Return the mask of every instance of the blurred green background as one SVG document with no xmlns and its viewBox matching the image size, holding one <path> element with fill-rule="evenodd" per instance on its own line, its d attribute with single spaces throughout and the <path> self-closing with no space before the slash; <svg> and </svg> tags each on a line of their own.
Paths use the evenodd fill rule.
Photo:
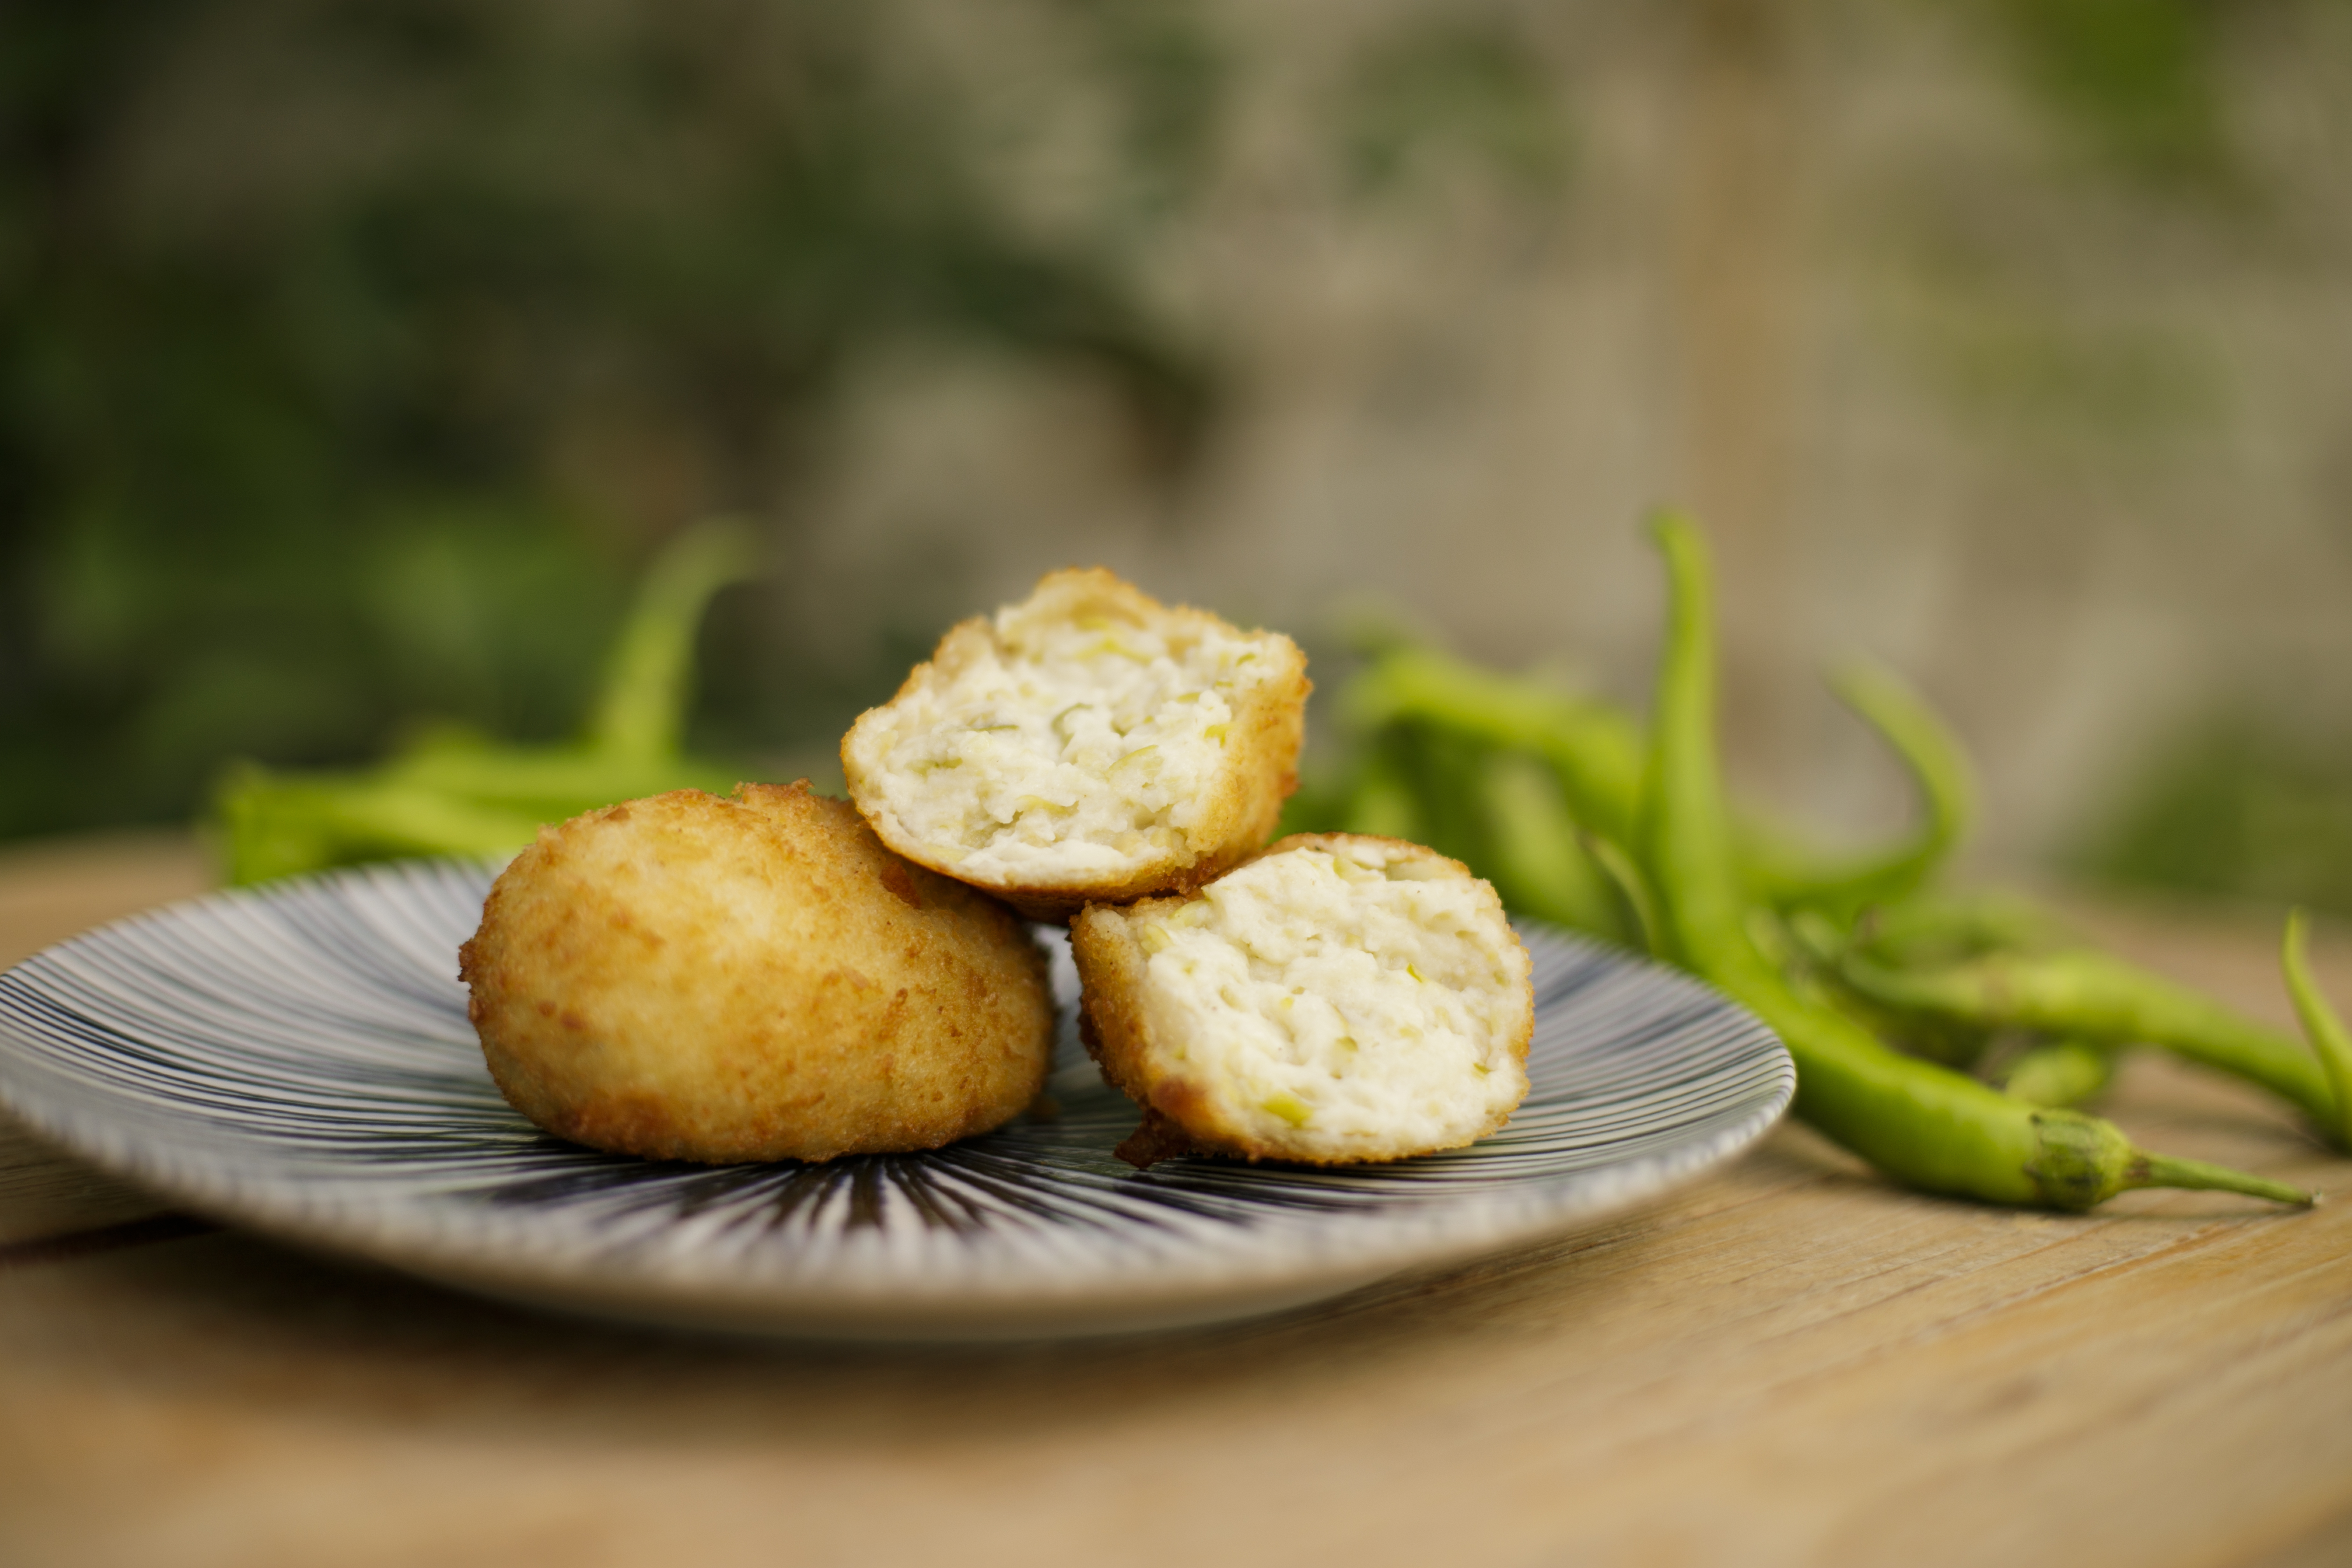
<svg viewBox="0 0 2352 1568">
<path fill-rule="evenodd" d="M 1010 595 L 1051 565 L 1102 561 L 1156 591 L 1301 632 L 1330 673 L 1344 607 L 1372 598 L 1478 659 L 1557 665 L 1638 700 L 1658 602 L 1633 516 L 1671 497 L 1707 518 L 1725 560 L 1734 762 L 1759 793 L 1859 838 L 1901 810 L 1897 782 L 1816 688 L 1818 665 L 1859 646 L 1908 671 L 1953 714 L 1988 773 L 1990 862 L 2215 896 L 2352 900 L 2352 4 L 2325 0 L 1680 0 L 1651 6 L 1291 0 L 33 0 L 0 10 L 0 839 L 189 817 L 226 763 L 351 763 L 432 721 L 541 740 L 575 728 L 633 577 L 666 538 L 715 511 L 754 521 L 772 568 L 711 616 L 693 746 L 762 775 L 825 774 L 835 738 L 953 618 Z"/>
</svg>

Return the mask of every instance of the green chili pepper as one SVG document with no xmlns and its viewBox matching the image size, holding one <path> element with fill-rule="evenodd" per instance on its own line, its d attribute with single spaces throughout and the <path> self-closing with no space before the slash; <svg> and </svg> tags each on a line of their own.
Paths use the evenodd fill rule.
<svg viewBox="0 0 2352 1568">
<path fill-rule="evenodd" d="M 1412 790 L 1377 747 L 1366 747 L 1342 768 L 1313 768 L 1305 774 L 1298 789 L 1286 801 L 1275 832 L 1276 838 L 1297 833 L 1356 832 L 1421 841 L 1419 810 Z"/>
<path fill-rule="evenodd" d="M 215 794 L 213 826 L 231 883 L 245 884 L 335 866 L 406 855 L 490 855 L 528 845 L 539 826 L 613 803 L 688 786 L 725 792 L 740 775 L 734 770 L 679 754 L 696 627 L 715 591 L 749 574 L 752 557 L 749 536 L 735 525 L 711 522 L 684 534 L 657 560 L 615 643 L 600 700 L 582 742 L 567 746 L 514 747 L 449 731 L 428 734 L 372 770 L 352 773 L 279 773 L 249 763 L 231 766 Z"/>
<path fill-rule="evenodd" d="M 1589 833 L 1582 837 L 1583 846 L 1596 866 L 1609 880 L 1618 902 L 1620 927 L 1626 932 L 1631 945 L 1644 952 L 1655 954 L 1659 952 L 1659 927 L 1654 899 L 1646 876 L 1635 858 L 1616 842 Z"/>
<path fill-rule="evenodd" d="M 2036 1110 L 1949 1069 L 1895 1053 L 1845 1016 L 1801 1002 L 1754 949 L 1745 931 L 1745 901 L 1722 792 L 1715 734 L 1715 674 L 1709 572 L 1703 542 L 1691 523 L 1669 514 L 1653 528 L 1667 562 L 1672 611 L 1652 724 L 1652 744 L 1638 842 L 1656 904 L 1662 952 L 1751 1007 L 1780 1035 L 1794 1058 L 1799 1079 L 1797 1114 L 1881 1170 L 1916 1187 L 2002 1202 L 2082 1210 L 2131 1186 L 2189 1186 L 2234 1191 L 2291 1203 L 2311 1201 L 2293 1187 L 2214 1166 L 2144 1153 L 2108 1122 L 2066 1110 Z"/>
<path fill-rule="evenodd" d="M 2015 1099 L 2043 1107 L 2076 1106 L 2104 1092 L 2112 1081 L 2116 1065 L 2116 1049 L 2076 1040 L 2062 1040 L 2031 1047 L 2010 1059 L 2000 1079 L 2002 1092 Z"/>
<path fill-rule="evenodd" d="M 1851 935 L 1818 908 L 1798 908 L 1775 921 L 1794 951 L 1791 962 L 1783 962 L 1784 973 L 1801 973 L 1808 984 L 1797 987 L 1801 994 L 1842 1012 L 1876 1037 L 1908 1053 L 1966 1071 L 1981 1059 L 1992 1043 L 1993 1030 L 1890 1011 L 1874 1004 L 1843 984 L 1839 968 L 1851 941 Z"/>
<path fill-rule="evenodd" d="M 1964 837 L 1974 813 L 1975 791 L 1972 773 L 1964 752 L 1924 700 L 1891 672 L 1859 661 L 1842 669 L 1832 679 L 1834 690 L 1891 746 L 1913 777 L 1924 807 L 1923 824 L 1910 841 L 1888 851 L 1836 864 L 1796 850 L 1786 837 L 1752 823 L 1742 833 L 1742 863 L 1758 896 L 1780 907 L 1808 906 L 1825 910 L 1849 920 L 1864 907 L 1904 898 L 1925 881 Z"/>
<path fill-rule="evenodd" d="M 758 564 L 751 535 L 737 524 L 709 522 L 680 535 L 656 561 L 610 657 L 606 681 L 584 738 L 589 751 L 610 757 L 667 758 L 677 755 L 683 731 L 694 665 L 694 642 L 706 605 L 719 589 L 751 576 Z"/>
<path fill-rule="evenodd" d="M 422 738 L 363 777 L 383 784 L 522 812 L 539 821 L 559 820 L 597 805 L 689 786 L 726 793 L 737 780 L 734 769 L 674 754 L 618 753 L 580 745 L 533 747 L 500 744 L 467 733 L 441 733 Z"/>
<path fill-rule="evenodd" d="M 2352 1149 L 2352 1038 L 2310 973 L 2307 957 L 2307 921 L 2302 909 L 2290 911 L 2283 943 L 2282 963 L 2286 984 L 2309 1043 L 2321 1062 L 2333 1092 L 2336 1114 L 2329 1129 L 2339 1145 Z"/>
<path fill-rule="evenodd" d="M 2337 1128 L 2336 1098 L 2318 1060 L 2290 1037 L 2248 1020 L 2202 995 L 2103 953 L 2085 950 L 2047 953 L 1998 952 L 1948 967 L 1903 971 L 1850 953 L 1839 968 L 1844 983 L 1875 1004 L 1895 1011 L 1990 1028 L 2013 1028 L 2105 1045 L 2147 1044 L 2261 1085 L 2294 1103 L 2331 1133 Z"/>
<path fill-rule="evenodd" d="M 1617 942 L 1638 942 L 1638 913 L 1628 904 L 1612 875 L 1597 862 L 1555 770 L 1536 753 L 1496 747 L 1474 733 L 1427 719 L 1391 717 L 1360 740 L 1353 776 L 1342 786 L 1294 796 L 1283 817 L 1283 832 L 1342 829 L 1420 841 L 1456 858 L 1490 880 L 1512 910 Z"/>
<path fill-rule="evenodd" d="M 1583 846 L 1553 770 L 1524 752 L 1497 752 L 1490 758 L 1479 784 L 1489 820 L 1489 852 L 1482 870 L 1494 882 L 1507 907 L 1622 944 L 1632 937 L 1620 916 L 1617 891 Z"/>
<path fill-rule="evenodd" d="M 231 769 L 216 792 L 215 819 L 229 882 L 244 885 L 361 860 L 425 854 L 488 855 L 505 853 L 530 842 L 541 819 L 536 815 L 358 775 L 274 775 L 249 763 Z"/>
<path fill-rule="evenodd" d="M 1637 722 L 1610 704 L 1569 694 L 1538 681 L 1489 671 L 1424 647 L 1393 646 L 1349 687 L 1344 700 L 1351 726 L 1363 732 L 1405 721 L 1542 757 L 1557 770 L 1576 821 L 1590 835 L 1626 842 L 1639 808 L 1643 739 Z M 1753 822 L 1739 828 L 1740 863 L 1762 897 L 1783 907 L 1803 904 L 1832 909 L 1845 918 L 1865 904 L 1902 897 L 1927 877 L 1963 836 L 1973 811 L 1973 785 L 1965 755 L 1927 706 L 1894 675 L 1859 663 L 1840 672 L 1832 683 L 1848 704 L 1886 740 L 1916 780 L 1926 806 L 1926 822 L 1914 839 L 1892 851 L 1835 861 L 1797 846 L 1786 834 Z"/>
<path fill-rule="evenodd" d="M 1901 966 L 1957 962 L 2000 951 L 2046 951 L 2082 944 L 2072 929 L 2032 900 L 2008 893 L 1981 891 L 1961 894 L 1922 894 L 1870 908 L 1857 921 L 1852 944 L 1870 957 Z"/>
<path fill-rule="evenodd" d="M 1375 750 L 1409 793 L 1419 828 L 1416 839 L 1485 873 L 1489 866 L 1492 830 L 1482 796 L 1484 777 L 1491 753 L 1489 748 L 1414 720 L 1387 726 L 1376 738 Z"/>
<path fill-rule="evenodd" d="M 1419 804 L 1411 787 L 1390 767 L 1376 760 L 1365 766 L 1339 826 L 1344 830 L 1420 842 L 1426 837 Z"/>
<path fill-rule="evenodd" d="M 1622 840 L 1630 831 L 1642 774 L 1642 739 L 1635 721 L 1608 703 L 1579 698 L 1534 680 L 1488 671 L 1430 648 L 1405 647 L 1388 651 L 1349 684 L 1342 701 L 1350 725 L 1364 731 L 1412 720 L 1477 739 L 1488 744 L 1538 755 L 1556 769 L 1575 820 L 1586 830 Z"/>
</svg>

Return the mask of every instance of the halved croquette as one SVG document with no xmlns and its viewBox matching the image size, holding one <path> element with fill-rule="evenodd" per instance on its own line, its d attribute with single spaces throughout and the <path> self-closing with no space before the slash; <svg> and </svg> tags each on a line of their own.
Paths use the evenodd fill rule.
<svg viewBox="0 0 2352 1568">
<path fill-rule="evenodd" d="M 1466 1144 L 1501 1127 L 1528 1090 L 1525 1062 L 1533 1024 L 1529 959 L 1491 886 L 1434 850 L 1389 838 L 1334 833 L 1289 837 L 1196 892 L 1120 907 L 1091 905 L 1073 922 L 1073 949 L 1083 984 L 1087 1037 L 1108 1079 L 1146 1110 L 1145 1123 L 1122 1152 L 1139 1163 L 1184 1150 L 1318 1163 L 1391 1160 Z"/>
<path fill-rule="evenodd" d="M 1241 630 L 1206 612 L 1163 605 L 1105 570 L 1051 573 L 1024 602 L 955 626 L 887 705 L 865 712 L 843 742 L 842 761 L 852 797 L 886 845 L 912 860 L 1005 899 L 1034 918 L 1064 921 L 1087 901 L 1119 902 L 1206 882 L 1265 843 L 1294 786 L 1308 685 L 1303 655 L 1286 636 Z"/>
</svg>

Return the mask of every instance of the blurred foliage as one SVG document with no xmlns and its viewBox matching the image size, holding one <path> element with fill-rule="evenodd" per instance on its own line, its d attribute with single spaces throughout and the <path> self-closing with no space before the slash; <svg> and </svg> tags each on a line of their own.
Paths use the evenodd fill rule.
<svg viewBox="0 0 2352 1568">
<path fill-rule="evenodd" d="M 1115 88 L 1123 111 L 1119 117 L 1127 163 L 1132 174 L 1126 187 L 1145 216 L 1164 216 L 1197 190 L 1213 166 L 1234 65 L 1196 8 L 1183 0 L 1062 0 L 1089 25 L 1092 63 Z"/>
<path fill-rule="evenodd" d="M 2352 752 L 2340 742 L 2236 713 L 2200 724 L 2179 737 L 2132 784 L 2074 858 L 2078 870 L 2116 885 L 2323 908 L 2352 915 Z"/>
<path fill-rule="evenodd" d="M 2209 337 L 2167 313 L 2067 306 L 2025 275 L 2031 268 L 1990 255 L 1924 223 L 1906 254 L 1892 321 L 1936 386 L 1957 410 L 2017 458 L 2048 458 L 2102 449 L 2123 480 L 2147 479 L 2164 470 L 2148 460 L 2219 425 L 2230 408 L 2227 377 Z"/>
<path fill-rule="evenodd" d="M 2225 184 L 2239 169 L 2225 116 L 2219 56 L 2226 6 L 2216 0 L 1999 0 L 1990 11 L 2012 49 L 2024 81 L 2053 114 L 2109 165 L 2150 183 L 2208 187 Z"/>
<path fill-rule="evenodd" d="M 900 26 L 899 8 L 791 0 L 642 0 L 585 8 L 541 0 L 36 0 L 0 12 L 0 836 L 185 812 L 226 754 L 298 764 L 362 755 L 404 718 L 440 715 L 526 740 L 555 734 L 581 708 L 619 608 L 621 581 L 653 540 L 709 509 L 787 516 L 803 443 L 847 364 L 907 333 L 947 333 L 1070 364 L 1109 384 L 1162 463 L 1182 463 L 1210 410 L 1205 371 L 1132 291 L 1120 258 L 1094 235 L 1034 233 L 978 167 L 964 101 Z M 1140 158 L 1180 164 L 1202 137 L 1204 65 L 1175 44 L 1171 7 L 1066 3 L 1048 12 L 1116 57 Z M 740 714 L 729 734 L 773 741 Z"/>
<path fill-rule="evenodd" d="M 2147 479 L 2156 460 L 2185 450 L 2184 438 L 2218 431 L 2232 411 L 2229 371 L 2210 326 L 2151 281 L 2194 272 L 2219 242 L 2225 247 L 2261 234 L 2262 172 L 2244 155 L 2232 124 L 2231 68 L 2243 68 L 2258 15 L 2334 0 L 2263 0 L 2238 8 L 2199 0 L 2002 0 L 1956 8 L 1989 44 L 2041 134 L 2021 143 L 1986 134 L 1958 142 L 1955 159 L 1920 173 L 1894 205 L 1901 216 L 1886 225 L 1900 281 L 1895 330 L 1953 406 L 2009 453 L 2112 475 L 2125 487 Z"/>
<path fill-rule="evenodd" d="M 1483 166 L 1524 193 L 1540 195 L 1555 191 L 1567 173 L 1572 143 L 1559 100 L 1558 74 L 1517 31 L 1493 19 L 1454 16 L 1402 27 L 1365 51 L 1349 75 L 1339 114 L 1351 179 L 1360 190 L 1373 195 L 1410 184 L 1433 162 L 1459 158 Z"/>
</svg>

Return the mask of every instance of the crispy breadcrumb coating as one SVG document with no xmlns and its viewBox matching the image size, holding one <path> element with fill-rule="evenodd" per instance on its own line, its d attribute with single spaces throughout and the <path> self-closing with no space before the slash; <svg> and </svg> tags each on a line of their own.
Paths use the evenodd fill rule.
<svg viewBox="0 0 2352 1568">
<path fill-rule="evenodd" d="M 842 1153 L 928 1149 L 1001 1125 L 1037 1095 L 1050 1059 L 1053 1012 L 1041 949 L 1005 906 L 890 854 L 847 803 L 812 794 L 804 781 L 789 786 L 741 784 L 731 800 L 688 789 L 612 806 L 544 830 L 497 879 L 478 932 L 459 952 L 470 1009 L 492 1076 L 515 1109 L 556 1135 L 611 1152 L 711 1163 L 827 1159 Z"/>
</svg>

